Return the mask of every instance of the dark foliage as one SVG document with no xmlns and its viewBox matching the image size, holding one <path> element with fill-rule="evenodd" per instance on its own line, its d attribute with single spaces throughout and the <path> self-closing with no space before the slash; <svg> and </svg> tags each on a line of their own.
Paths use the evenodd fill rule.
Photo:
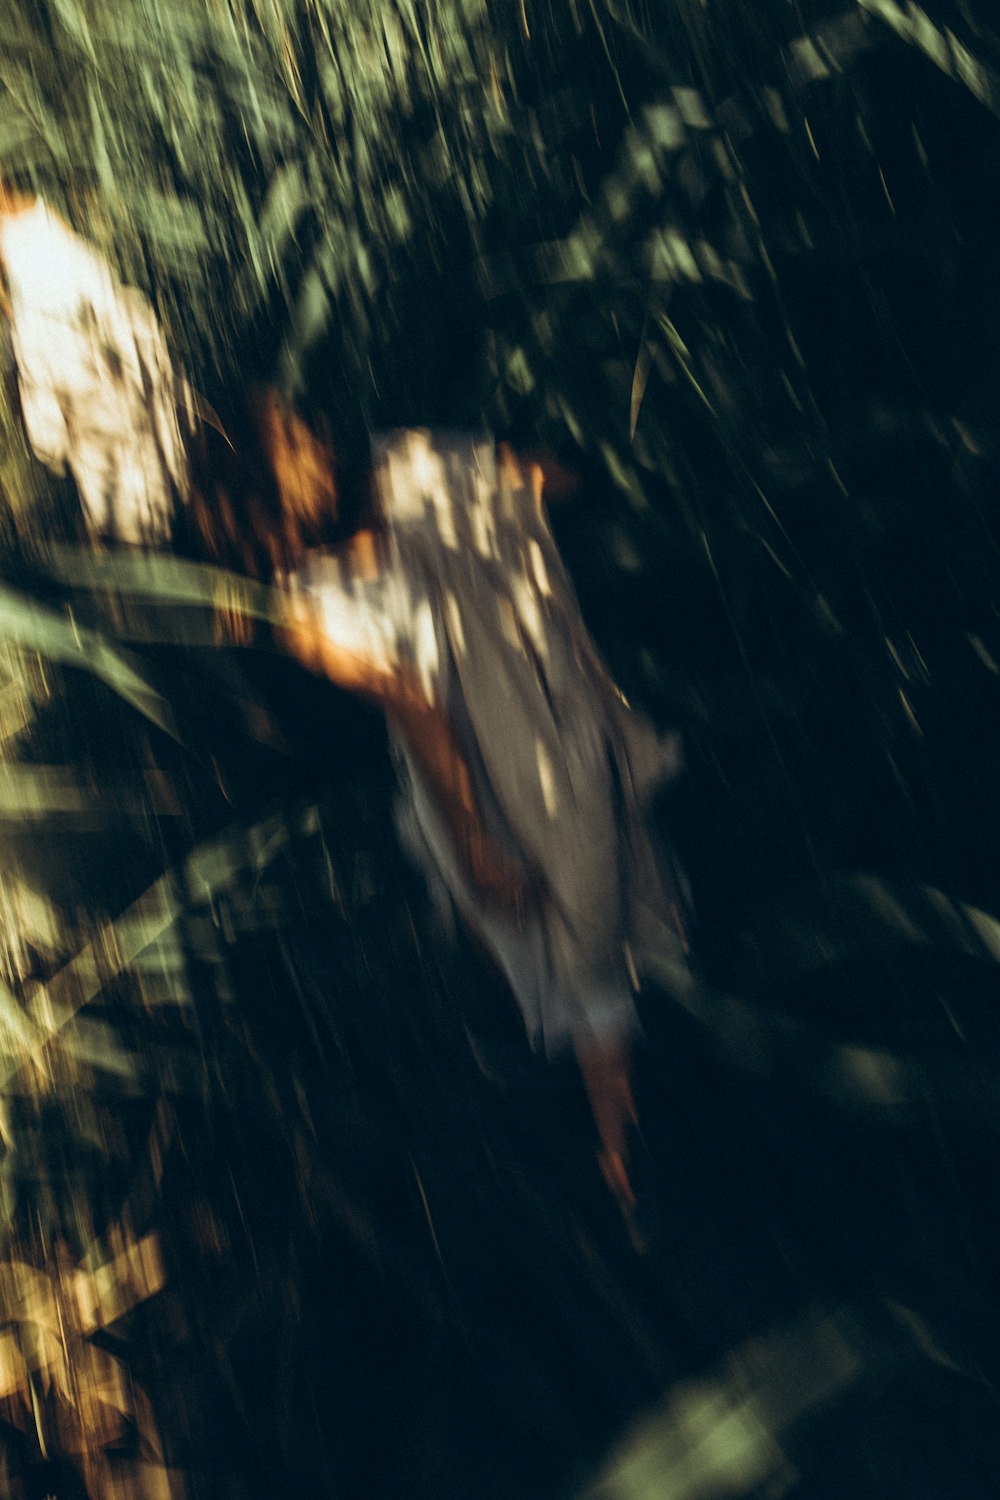
<svg viewBox="0 0 1000 1500">
<path fill-rule="evenodd" d="M 53 199 L 155 298 L 197 383 L 213 401 L 252 379 L 277 378 L 333 426 L 345 471 L 362 469 L 369 429 L 402 422 L 476 423 L 557 449 L 584 481 L 555 519 L 592 626 L 627 692 L 686 733 L 689 773 L 665 813 L 691 875 L 699 916 L 696 979 L 646 996 L 640 1103 L 661 1230 L 638 1261 L 598 1180 L 585 1105 L 572 1070 L 547 1070 L 526 1052 L 504 992 L 477 954 L 447 945 L 395 846 L 379 727 L 259 646 L 222 650 L 207 612 L 219 579 L 169 569 L 149 588 L 38 548 L 58 509 L 5 416 L 2 641 L 4 992 L 4 1372 L 5 1459 L 12 1493 L 110 1492 L 109 1472 L 184 1470 L 195 1495 L 615 1496 L 984 1496 L 996 1494 L 996 1125 L 1000 1080 L 996 828 L 1000 710 L 996 404 L 1000 387 L 1000 31 L 987 3 L 818 3 L 393 0 L 362 7 L 333 0 L 17 0 L 0 16 L 0 170 Z M 155 1230 L 163 1277 L 61 1343 L 48 1325 L 73 1268 L 91 1273 Z M 55 1454 L 88 1451 L 84 1397 L 127 1369 L 134 1388 L 111 1438 L 61 1472 Z M 647 1417 L 617 1458 L 608 1458 L 638 1413 Z M 39 984 L 66 1007 L 46 1020 Z"/>
</svg>

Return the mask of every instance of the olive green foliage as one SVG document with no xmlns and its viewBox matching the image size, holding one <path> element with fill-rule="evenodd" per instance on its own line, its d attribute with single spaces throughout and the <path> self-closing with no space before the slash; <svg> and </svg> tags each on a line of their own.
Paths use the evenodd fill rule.
<svg viewBox="0 0 1000 1500">
<path fill-rule="evenodd" d="M 649 10 L 623 3 L 485 5 L 477 0 L 351 5 L 240 0 L 116 5 L 48 1 L 6 8 L 0 165 L 57 200 L 139 281 L 155 290 L 176 341 L 204 383 L 262 367 L 303 392 L 320 382 L 376 420 L 409 415 L 408 384 L 421 374 L 427 416 L 448 415 L 448 381 L 476 388 L 463 411 L 575 434 L 639 506 L 652 473 L 669 479 L 694 528 L 707 532 L 704 493 L 721 489 L 773 554 L 775 567 L 797 570 L 774 491 L 806 480 L 836 496 L 845 457 L 823 384 L 836 360 L 808 347 L 818 332 L 807 291 L 835 269 L 848 318 L 862 313 L 857 297 L 882 299 L 887 340 L 899 309 L 879 272 L 894 282 L 922 224 L 943 235 L 945 162 L 903 97 L 886 107 L 885 72 L 920 75 L 921 113 L 963 113 L 963 93 L 983 114 L 967 145 L 985 160 L 996 93 L 996 44 L 983 15 L 959 7 L 938 17 L 878 0 L 838 7 L 681 3 Z M 469 338 L 435 343 L 429 325 L 466 324 Z M 962 258 L 957 246 L 940 242 L 938 271 Z"/>
<path fill-rule="evenodd" d="M 5 109 L 0 161 L 27 184 L 66 203 L 91 234 L 101 236 L 128 273 L 155 285 L 171 314 L 175 335 L 196 358 L 211 360 L 241 336 L 277 290 L 288 299 L 282 317 L 294 360 L 322 333 L 334 312 L 361 324 L 386 282 L 390 258 L 410 254 L 416 215 L 432 249 L 436 232 L 435 191 L 463 202 L 473 220 L 490 200 L 490 166 L 509 130 L 507 49 L 482 3 L 350 6 L 306 3 L 130 3 L 110 8 L 94 3 L 10 6 L 3 19 Z"/>
<path fill-rule="evenodd" d="M 923 1401 L 945 1433 L 902 1481 L 914 1495 L 935 1452 L 977 1466 L 953 1434 L 996 1426 L 995 1242 L 980 1203 L 995 1196 L 996 1058 L 1000 669 L 997 406 L 1000 401 L 1000 26 L 988 0 L 663 0 L 7 0 L 0 15 L 0 173 L 44 195 L 153 298 L 196 385 L 211 398 L 251 378 L 273 379 L 330 416 L 348 450 L 379 423 L 486 421 L 499 433 L 564 448 L 586 481 L 556 521 L 593 627 L 628 692 L 684 728 L 690 765 L 674 816 L 700 910 L 696 970 L 657 976 L 674 1003 L 646 1011 L 656 1086 L 643 1101 L 667 1209 L 665 1251 L 644 1281 L 616 1241 L 575 1103 L 553 1083 L 505 1096 L 470 1051 L 464 1017 L 496 1027 L 503 1010 L 473 962 L 443 1001 L 442 944 L 394 860 L 385 767 L 339 781 L 348 733 L 214 653 L 213 603 L 268 621 L 273 595 L 191 562 L 47 550 L 0 592 L 5 924 L 15 936 L 0 997 L 0 1062 L 7 1071 L 0 1212 L 20 1255 L 48 1266 L 57 1234 L 92 1272 L 126 1203 L 139 1236 L 161 1221 L 157 1191 L 182 1204 L 163 1236 L 185 1268 L 162 1347 L 235 1410 L 239 1443 L 191 1439 L 192 1452 L 246 1451 L 246 1491 L 321 1493 L 324 1463 L 363 1493 L 545 1495 L 585 1468 L 596 1496 L 885 1493 L 910 1436 L 871 1459 L 866 1407 L 876 1393 L 879 1427 L 908 1435 Z M 0 442 L 5 552 L 32 530 L 49 489 L 6 408 Z M 813 1419 L 820 1453 L 846 1452 L 840 1487 L 811 1489 Z M 366 1398 L 400 1443 L 354 1436 L 350 1402 Z M 615 1457 L 594 1452 L 594 1412 L 604 1446 L 640 1405 L 652 1413 Z M 314 731 L 326 784 L 319 803 L 296 780 Z M 23 1271 L 51 1322 L 60 1274 Z M 54 1346 L 27 1374 L 72 1390 Z"/>
</svg>

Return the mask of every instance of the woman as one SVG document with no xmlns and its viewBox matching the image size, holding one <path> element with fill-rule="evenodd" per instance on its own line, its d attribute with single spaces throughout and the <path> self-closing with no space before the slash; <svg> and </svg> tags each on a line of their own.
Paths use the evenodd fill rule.
<svg viewBox="0 0 1000 1500">
<path fill-rule="evenodd" d="M 446 898 L 505 973 L 535 1046 L 576 1052 L 600 1140 L 600 1165 L 631 1226 L 635 1205 L 627 1140 L 636 1116 L 629 1069 L 638 974 L 655 955 L 676 963 L 685 951 L 679 891 L 655 858 L 642 816 L 656 787 L 678 770 L 677 740 L 660 737 L 625 704 L 596 653 L 544 516 L 541 473 L 483 439 L 410 430 L 383 438 L 374 448 L 374 490 L 384 534 L 360 533 L 346 552 L 307 557 L 296 581 L 299 595 L 285 639 L 299 659 L 349 690 L 378 701 L 386 712 L 401 772 L 400 827 L 404 841 L 434 888 Z"/>
</svg>

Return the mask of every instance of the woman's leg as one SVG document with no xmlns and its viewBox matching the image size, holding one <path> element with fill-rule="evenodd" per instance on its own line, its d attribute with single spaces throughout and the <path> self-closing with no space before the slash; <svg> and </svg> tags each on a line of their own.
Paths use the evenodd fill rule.
<svg viewBox="0 0 1000 1500">
<path fill-rule="evenodd" d="M 627 1212 L 635 1207 L 636 1197 L 629 1175 L 628 1132 L 637 1119 L 631 1079 L 631 1046 L 629 1037 L 613 1036 L 603 1040 L 591 1036 L 575 1040 L 575 1052 L 601 1144 L 599 1163 L 609 1188 Z"/>
</svg>

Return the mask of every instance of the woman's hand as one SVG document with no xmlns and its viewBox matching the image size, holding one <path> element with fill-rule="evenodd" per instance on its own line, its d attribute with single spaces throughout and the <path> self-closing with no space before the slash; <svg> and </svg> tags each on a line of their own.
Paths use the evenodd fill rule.
<svg viewBox="0 0 1000 1500">
<path fill-rule="evenodd" d="M 333 639 L 325 628 L 320 610 L 305 598 L 291 596 L 283 624 L 274 629 L 278 644 L 310 671 L 323 675 L 342 689 L 385 703 L 393 698 L 396 673 L 381 663 L 357 650 L 343 646 Z"/>
</svg>

